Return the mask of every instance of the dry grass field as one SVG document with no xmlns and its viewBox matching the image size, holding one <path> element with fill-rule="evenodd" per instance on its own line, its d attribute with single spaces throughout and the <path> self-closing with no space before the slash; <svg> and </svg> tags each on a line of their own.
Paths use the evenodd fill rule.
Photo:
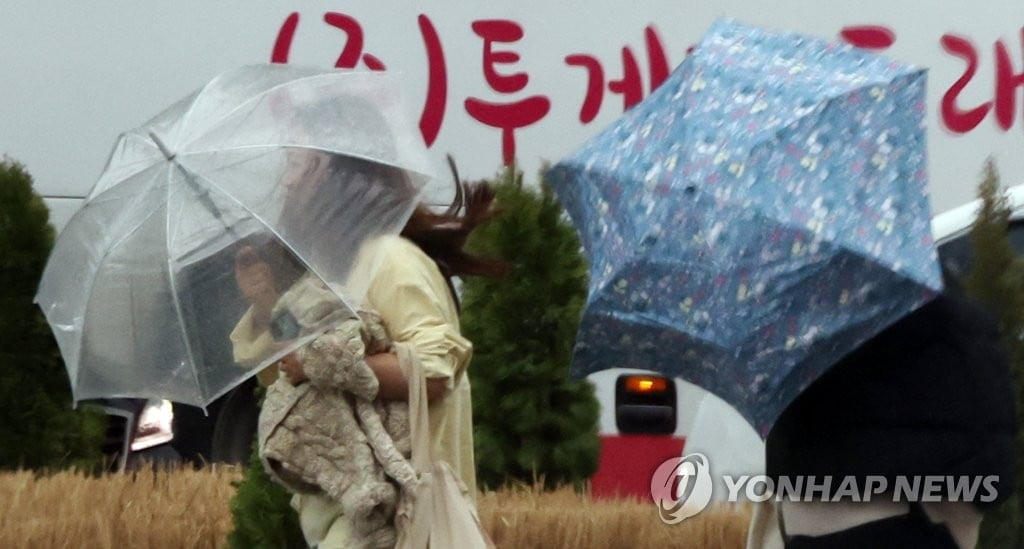
<svg viewBox="0 0 1024 549">
<path fill-rule="evenodd" d="M 234 490 L 230 482 L 240 477 L 240 471 L 232 468 L 212 468 L 203 470 L 147 471 L 130 474 L 91 477 L 69 472 L 40 477 L 30 472 L 0 473 L 0 548 L 222 548 L 232 525 L 228 504 Z M 749 516 L 748 508 L 714 507 L 680 524 L 668 527 L 660 522 L 652 503 L 629 501 L 594 501 L 567 488 L 550 492 L 521 488 L 480 494 L 479 504 L 481 517 L 499 548 L 620 548 L 665 547 L 688 548 L 743 548 Z"/>
<path fill-rule="evenodd" d="M 730 548 L 742 549 L 745 545 L 750 513 L 749 507 L 720 506 L 711 508 L 677 525 L 666 525 L 660 521 L 654 503 L 626 500 L 593 500 L 565 487 L 550 493 L 532 489 L 509 489 L 481 494 L 478 502 L 482 521 L 499 548 L 604 548 L 611 549 L 654 548 Z"/>
</svg>

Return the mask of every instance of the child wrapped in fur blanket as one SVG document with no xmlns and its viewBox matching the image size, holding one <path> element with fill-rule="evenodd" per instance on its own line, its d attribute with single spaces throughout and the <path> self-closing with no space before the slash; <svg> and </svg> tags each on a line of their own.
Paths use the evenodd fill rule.
<svg viewBox="0 0 1024 549">
<path fill-rule="evenodd" d="M 360 312 L 357 319 L 342 307 L 334 293 L 318 278 L 307 274 L 294 283 L 280 298 L 271 317 L 295 323 L 299 338 L 321 333 L 296 352 L 308 381 L 293 386 L 282 373 L 268 388 L 259 418 L 258 437 L 260 458 L 271 477 L 294 493 L 321 492 L 341 504 L 354 534 L 365 547 L 392 547 L 396 541 L 392 520 L 398 499 L 398 489 L 412 482 L 414 473 L 405 457 L 410 451 L 408 406 L 405 402 L 377 402 L 378 380 L 364 360 L 366 355 L 390 351 L 391 344 L 380 318 L 372 312 Z"/>
</svg>

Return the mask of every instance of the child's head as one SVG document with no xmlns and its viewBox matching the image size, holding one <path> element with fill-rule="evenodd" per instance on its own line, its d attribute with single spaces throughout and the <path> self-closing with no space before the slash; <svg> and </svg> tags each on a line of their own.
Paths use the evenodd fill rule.
<svg viewBox="0 0 1024 549">
<path fill-rule="evenodd" d="M 273 277 L 275 290 L 278 295 L 283 293 L 306 272 L 306 268 L 294 253 L 286 247 L 277 239 L 271 235 L 261 234 L 245 238 L 239 242 L 236 258 L 236 264 L 244 268 L 261 262 L 267 265 Z"/>
</svg>

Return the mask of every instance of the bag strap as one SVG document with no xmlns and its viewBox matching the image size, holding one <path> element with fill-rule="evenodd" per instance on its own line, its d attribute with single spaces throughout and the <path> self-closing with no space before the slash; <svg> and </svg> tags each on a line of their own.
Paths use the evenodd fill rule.
<svg viewBox="0 0 1024 549">
<path fill-rule="evenodd" d="M 413 468 L 420 473 L 429 471 L 433 465 L 434 460 L 429 424 L 429 415 L 426 385 L 420 360 L 410 345 L 399 343 L 395 345 L 398 362 L 408 382 L 409 392 L 408 398 L 411 446 L 411 463 Z"/>
</svg>

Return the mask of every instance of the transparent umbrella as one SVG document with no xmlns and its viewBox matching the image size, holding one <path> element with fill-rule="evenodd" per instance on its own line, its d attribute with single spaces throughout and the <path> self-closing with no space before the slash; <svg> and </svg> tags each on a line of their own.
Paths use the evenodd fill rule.
<svg viewBox="0 0 1024 549">
<path fill-rule="evenodd" d="M 351 314 L 360 304 L 376 263 L 373 242 L 400 231 L 432 175 L 423 140 L 402 106 L 399 81 L 394 75 L 278 65 L 255 65 L 228 71 L 143 125 L 120 135 L 105 169 L 83 206 L 58 238 L 36 296 L 56 336 L 70 376 L 75 400 L 109 397 L 163 398 L 202 407 L 314 336 L 331 314 L 301 319 L 299 333 L 287 305 L 279 302 L 300 279 L 326 289 L 334 313 Z M 241 352 L 232 345 L 232 335 L 259 316 L 268 316 L 270 340 Z"/>
</svg>

